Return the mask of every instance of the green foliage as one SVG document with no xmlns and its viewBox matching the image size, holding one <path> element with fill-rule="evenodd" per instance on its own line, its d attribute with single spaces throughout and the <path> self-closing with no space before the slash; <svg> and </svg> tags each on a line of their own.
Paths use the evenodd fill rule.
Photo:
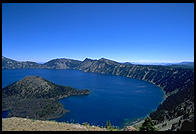
<svg viewBox="0 0 196 134">
<path fill-rule="evenodd" d="M 109 121 L 106 122 L 106 127 L 107 129 L 111 128 L 111 122 Z"/>
<path fill-rule="evenodd" d="M 113 127 L 115 126 L 112 126 L 110 121 L 107 121 L 106 124 L 106 126 L 105 126 L 107 130 L 112 131 L 118 131 L 120 129 Z"/>
<path fill-rule="evenodd" d="M 87 122 L 85 122 L 82 124 L 88 128 L 90 127 L 90 124 Z"/>
<path fill-rule="evenodd" d="M 142 125 L 139 129 L 141 131 L 156 131 L 157 129 L 155 127 L 153 122 L 150 117 L 147 117 Z"/>
<path fill-rule="evenodd" d="M 45 103 L 42 105 L 42 106 L 41 110 L 36 112 L 36 116 L 40 118 L 45 117 L 46 117 L 51 114 L 55 113 L 58 108 L 59 105 L 57 104 L 53 101 L 49 102 L 49 101 Z"/>
</svg>

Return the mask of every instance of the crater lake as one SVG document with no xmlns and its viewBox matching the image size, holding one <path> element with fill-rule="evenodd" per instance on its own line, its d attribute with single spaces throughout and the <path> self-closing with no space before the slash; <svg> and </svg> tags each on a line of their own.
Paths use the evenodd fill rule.
<svg viewBox="0 0 196 134">
<path fill-rule="evenodd" d="M 2 88 L 29 75 L 36 75 L 53 82 L 56 84 L 61 85 L 69 86 L 80 89 L 88 89 L 92 92 L 86 96 L 73 96 L 65 98 L 59 100 L 69 112 L 65 114 L 61 117 L 56 119 L 50 119 L 59 122 L 67 122 L 82 123 L 86 122 L 93 125 L 105 126 L 107 121 L 110 121 L 112 125 L 116 126 L 121 127 L 139 118 L 143 118 L 156 109 L 161 102 L 164 98 L 164 94 L 162 90 L 157 86 L 148 82 L 140 80 L 119 76 L 98 74 L 99 73 L 87 73 L 77 70 L 67 70 L 45 69 L 13 69 L 9 70 L 5 69 L 6 70 L 2 70 Z"/>
</svg>

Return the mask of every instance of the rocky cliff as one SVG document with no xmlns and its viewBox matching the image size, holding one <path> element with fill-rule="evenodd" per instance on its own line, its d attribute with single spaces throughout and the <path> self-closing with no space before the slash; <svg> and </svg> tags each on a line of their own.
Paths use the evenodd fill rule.
<svg viewBox="0 0 196 134">
<path fill-rule="evenodd" d="M 69 59 L 62 58 L 60 59 L 54 59 L 47 62 L 43 64 L 43 67 L 50 69 L 72 69 L 79 65 L 79 64 L 81 61 Z"/>
<path fill-rule="evenodd" d="M 44 68 L 44 66 L 35 62 L 28 61 L 22 62 L 16 61 L 2 56 L 2 69 L 14 69 L 29 68 Z"/>
<path fill-rule="evenodd" d="M 95 72 L 99 73 L 106 74 L 118 75 L 147 81 L 152 83 L 162 88 L 165 93 L 166 97 L 165 101 L 158 107 L 156 111 L 150 114 L 151 118 L 159 123 L 164 121 L 166 120 L 170 120 L 178 117 L 182 115 L 189 114 L 189 115 L 194 114 L 194 72 L 193 68 L 188 68 L 168 66 L 150 65 L 136 65 L 117 63 L 113 61 L 110 61 L 106 59 L 94 60 L 87 59 L 80 63 L 80 64 L 77 68 L 77 69 L 82 70 L 86 72 Z"/>
<path fill-rule="evenodd" d="M 47 62 L 43 64 L 35 63 L 37 62 L 23 61 L 21 62 L 10 59 L 3 56 L 2 57 L 2 69 L 23 69 L 21 68 L 28 69 L 30 68 L 35 69 L 39 69 L 37 68 L 42 69 L 42 68 L 49 69 L 72 69 L 76 67 L 81 61 L 69 59 L 62 58 L 58 59 L 54 59 Z"/>
<path fill-rule="evenodd" d="M 105 74 L 118 75 L 147 81 L 152 83 L 162 88 L 165 93 L 166 98 L 162 104 L 158 107 L 156 111 L 150 114 L 151 118 L 159 123 L 165 120 L 170 120 L 184 114 L 192 114 L 194 110 L 193 108 L 194 102 L 194 68 L 189 68 L 181 66 L 171 66 L 149 65 L 138 65 L 123 63 L 119 63 L 108 59 L 102 58 L 98 60 L 94 60 L 86 58 L 83 62 L 79 61 L 73 63 L 68 64 L 65 60 L 62 62 L 61 69 L 76 69 L 81 70 L 85 72 L 93 72 Z M 48 67 L 54 68 L 59 68 L 57 64 L 44 64 Z M 185 113 L 181 112 L 181 108 L 187 109 Z M 3 66 L 6 64 L 3 64 L 2 68 L 6 68 Z M 5 65 L 9 67 L 11 65 Z M 44 66 L 40 67 L 44 69 Z M 48 63 L 53 63 L 49 61 Z M 15 63 L 11 64 L 14 65 Z"/>
</svg>

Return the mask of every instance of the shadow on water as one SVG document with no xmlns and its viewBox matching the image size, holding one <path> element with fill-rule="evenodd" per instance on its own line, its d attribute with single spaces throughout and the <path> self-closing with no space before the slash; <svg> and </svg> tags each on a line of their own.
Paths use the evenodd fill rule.
<svg viewBox="0 0 196 134">
<path fill-rule="evenodd" d="M 8 118 L 8 114 L 12 111 L 8 110 L 5 110 L 7 111 L 2 111 L 2 118 Z"/>
</svg>

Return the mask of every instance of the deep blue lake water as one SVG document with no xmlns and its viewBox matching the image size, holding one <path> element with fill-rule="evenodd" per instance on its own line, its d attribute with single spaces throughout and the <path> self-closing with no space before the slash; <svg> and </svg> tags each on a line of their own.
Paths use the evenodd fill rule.
<svg viewBox="0 0 196 134">
<path fill-rule="evenodd" d="M 10 110 L 5 110 L 7 111 L 2 111 L 2 118 L 6 118 L 7 117 Z"/>
<path fill-rule="evenodd" d="M 75 88 L 82 89 L 90 89 L 91 93 L 87 96 L 74 96 L 59 100 L 64 106 L 64 108 L 70 111 L 61 117 L 54 120 L 61 122 L 63 121 L 68 122 L 75 122 L 82 123 L 87 122 L 93 125 L 97 125 L 104 126 L 109 119 L 113 126 L 121 126 L 127 123 L 128 121 L 147 116 L 150 112 L 156 109 L 163 99 L 163 93 L 160 88 L 150 83 L 136 79 L 132 79 L 120 76 L 106 75 L 99 74 L 95 73 L 87 73 L 77 70 L 61 70 L 39 69 L 16 69 L 12 70 L 2 70 L 2 88 L 29 75 L 34 75 L 42 77 L 57 84 L 62 85 L 71 86 Z"/>
</svg>

